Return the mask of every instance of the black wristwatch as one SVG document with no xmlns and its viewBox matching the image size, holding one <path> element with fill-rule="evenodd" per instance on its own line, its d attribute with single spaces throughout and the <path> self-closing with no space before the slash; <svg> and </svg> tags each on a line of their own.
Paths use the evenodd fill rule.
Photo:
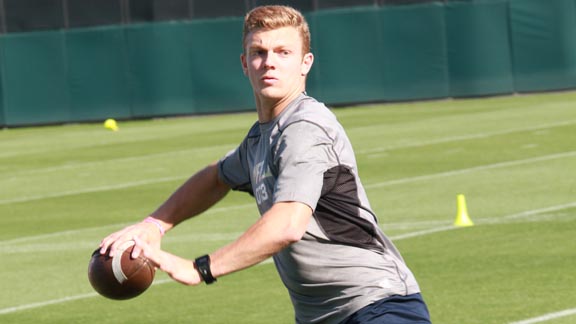
<svg viewBox="0 0 576 324">
<path fill-rule="evenodd" d="M 210 259 L 209 255 L 205 255 L 195 259 L 194 264 L 201 277 L 206 284 L 211 284 L 217 281 L 213 276 L 210 269 Z"/>
</svg>

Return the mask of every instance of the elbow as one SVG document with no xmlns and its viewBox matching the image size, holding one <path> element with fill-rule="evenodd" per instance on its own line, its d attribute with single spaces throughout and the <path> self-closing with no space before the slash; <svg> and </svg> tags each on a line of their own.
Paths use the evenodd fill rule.
<svg viewBox="0 0 576 324">
<path fill-rule="evenodd" d="M 280 244 L 284 247 L 288 246 L 297 242 L 301 240 L 304 235 L 305 231 L 305 229 L 303 230 L 299 228 L 290 227 L 285 229 L 280 239 Z"/>
<path fill-rule="evenodd" d="M 268 235 L 272 235 L 277 244 L 282 248 L 300 241 L 303 237 L 309 225 L 312 214 L 312 209 L 306 205 L 299 203 L 277 203 L 261 218 L 267 229 Z"/>
</svg>

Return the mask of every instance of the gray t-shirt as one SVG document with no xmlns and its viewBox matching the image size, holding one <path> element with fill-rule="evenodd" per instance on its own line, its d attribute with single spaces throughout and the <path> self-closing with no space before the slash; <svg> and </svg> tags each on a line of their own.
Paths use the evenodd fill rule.
<svg viewBox="0 0 576 324">
<path fill-rule="evenodd" d="M 247 191 L 255 197 L 260 213 L 265 213 L 274 203 L 292 201 L 304 203 L 313 209 L 313 217 L 302 239 L 279 252 L 273 258 L 282 280 L 289 292 L 294 308 L 297 323 L 338 323 L 366 305 L 392 295 L 405 295 L 419 292 L 418 284 L 396 248 L 380 229 L 359 178 L 353 149 L 345 131 L 330 110 L 323 104 L 303 93 L 277 117 L 268 123 L 255 123 L 239 147 L 227 154 L 219 163 L 219 174 L 222 180 L 236 190 Z"/>
</svg>

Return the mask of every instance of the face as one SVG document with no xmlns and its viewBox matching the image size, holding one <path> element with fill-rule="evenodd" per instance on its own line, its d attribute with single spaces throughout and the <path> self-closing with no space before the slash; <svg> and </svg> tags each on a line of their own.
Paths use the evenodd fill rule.
<svg viewBox="0 0 576 324">
<path fill-rule="evenodd" d="M 279 29 L 269 30 L 257 30 L 247 35 L 245 45 L 245 51 L 241 58 L 244 72 L 249 78 L 255 94 L 257 103 L 264 105 L 274 105 L 280 102 L 290 100 L 296 97 L 305 90 L 306 76 L 312 65 L 313 57 L 311 53 L 302 54 L 302 41 L 299 33 L 295 27 L 284 27 Z"/>
</svg>

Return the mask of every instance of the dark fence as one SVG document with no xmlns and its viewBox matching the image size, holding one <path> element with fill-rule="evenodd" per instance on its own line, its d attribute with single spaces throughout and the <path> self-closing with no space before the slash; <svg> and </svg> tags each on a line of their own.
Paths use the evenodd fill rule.
<svg viewBox="0 0 576 324">
<path fill-rule="evenodd" d="M 253 7 L 265 4 L 283 4 L 292 6 L 304 12 L 310 12 L 324 9 L 366 6 L 404 5 L 434 2 L 469 1 L 473 0 L 275 0 L 152 0 L 0 0 L 0 32 L 6 33 L 64 29 L 149 22 L 154 22 L 242 16 Z"/>
</svg>

